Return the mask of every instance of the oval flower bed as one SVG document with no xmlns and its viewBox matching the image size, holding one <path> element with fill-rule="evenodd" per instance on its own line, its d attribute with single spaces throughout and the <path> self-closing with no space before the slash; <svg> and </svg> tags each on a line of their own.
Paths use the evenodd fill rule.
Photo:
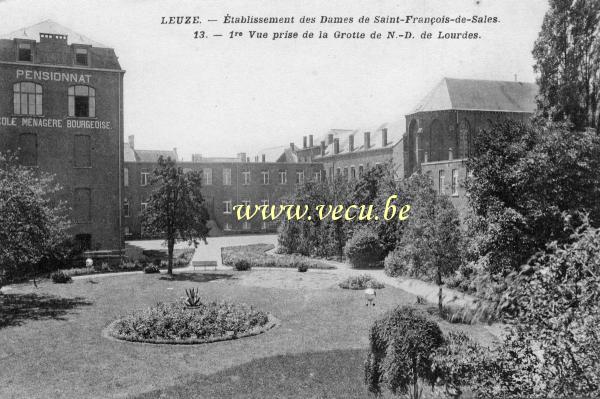
<svg viewBox="0 0 600 399">
<path fill-rule="evenodd" d="M 235 304 L 224 302 L 207 302 L 195 307 L 187 307 L 181 303 L 159 304 L 141 311 L 136 312 L 115 321 L 108 327 L 108 335 L 118 339 L 136 342 L 176 344 L 195 344 L 213 342 L 243 337 L 262 333 L 275 325 L 275 319 L 266 313 L 254 309 L 250 306 L 243 304 Z"/>
</svg>

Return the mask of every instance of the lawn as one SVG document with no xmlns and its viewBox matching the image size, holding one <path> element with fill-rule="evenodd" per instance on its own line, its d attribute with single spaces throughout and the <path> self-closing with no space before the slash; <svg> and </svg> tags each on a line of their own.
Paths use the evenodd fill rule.
<svg viewBox="0 0 600 399">
<path fill-rule="evenodd" d="M 43 280 L 37 289 L 30 285 L 19 285 L 0 296 L 0 357 L 3 366 L 0 375 L 0 398 L 81 398 L 132 397 L 155 398 L 253 398 L 276 397 L 360 398 L 369 397 L 362 382 L 363 365 L 370 325 L 382 312 L 403 303 L 415 303 L 414 296 L 392 287 L 379 292 L 376 307 L 366 307 L 361 291 L 343 290 L 336 286 L 342 279 L 332 271 L 314 270 L 304 273 L 288 270 L 271 269 L 242 272 L 180 273 L 171 281 L 163 275 L 138 274 L 99 278 L 91 276 L 62 286 Z M 203 298 L 244 302 L 271 313 L 280 320 L 279 326 L 260 335 L 229 341 L 190 346 L 139 344 L 111 340 L 102 336 L 102 330 L 116 318 L 131 311 L 153 305 L 159 301 L 175 301 L 184 295 L 184 288 L 199 287 Z M 466 329 L 479 341 L 489 344 L 494 338 L 484 327 L 441 324 L 444 330 Z"/>
</svg>

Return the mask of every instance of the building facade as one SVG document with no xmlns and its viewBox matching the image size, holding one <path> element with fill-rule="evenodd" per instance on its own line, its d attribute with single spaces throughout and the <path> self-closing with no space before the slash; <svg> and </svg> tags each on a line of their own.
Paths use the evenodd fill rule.
<svg viewBox="0 0 600 399">
<path fill-rule="evenodd" d="M 266 222 L 257 218 L 250 221 L 241 221 L 236 218 L 233 206 L 238 205 L 277 205 L 285 198 L 293 194 L 297 186 L 311 179 L 318 179 L 322 174 L 322 163 L 274 162 L 267 161 L 267 156 L 255 157 L 253 162 L 245 153 L 241 153 L 235 158 L 221 158 L 193 157 L 198 162 L 177 162 L 184 171 L 194 170 L 202 172 L 202 191 L 210 217 L 211 235 L 275 232 L 278 223 Z M 160 156 L 177 159 L 176 151 L 152 151 L 135 149 L 133 138 L 125 146 L 125 167 L 123 217 L 124 231 L 127 239 L 134 239 L 144 237 L 141 215 L 146 206 L 153 188 L 150 184 L 150 176 Z M 285 150 L 274 152 L 274 158 L 281 159 Z"/>
<path fill-rule="evenodd" d="M 406 177 L 417 171 L 428 174 L 432 179 L 436 190 L 440 193 L 449 195 L 453 203 L 461 213 L 465 213 L 466 203 L 464 184 L 467 174 L 465 163 L 470 154 L 474 136 L 482 129 L 488 129 L 494 123 L 509 119 L 525 122 L 532 116 L 536 108 L 535 97 L 537 93 L 537 86 L 532 83 L 444 78 L 406 117 L 406 133 L 403 139 L 403 159 L 404 173 Z"/>
<path fill-rule="evenodd" d="M 76 240 L 86 249 L 122 249 L 121 222 L 121 206 L 123 143 L 123 71 L 113 50 L 59 25 L 51 21 L 44 22 L 0 37 L 0 141 L 0 151 L 17 153 L 21 164 L 54 174 L 62 189 L 59 196 L 71 209 L 70 218 L 73 225 L 71 232 Z"/>
</svg>

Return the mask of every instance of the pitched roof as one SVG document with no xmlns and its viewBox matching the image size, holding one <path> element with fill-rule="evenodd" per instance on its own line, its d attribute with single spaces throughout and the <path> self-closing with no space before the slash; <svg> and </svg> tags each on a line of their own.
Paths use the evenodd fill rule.
<svg viewBox="0 0 600 399">
<path fill-rule="evenodd" d="M 358 129 L 353 130 L 341 129 L 332 129 L 321 138 L 327 143 L 329 134 L 333 134 L 334 139 L 339 138 L 339 154 L 349 153 L 349 137 L 353 135 L 354 139 L 353 149 L 352 153 L 369 150 L 385 148 L 389 148 L 393 146 L 400 140 L 405 129 L 404 117 L 396 121 L 384 123 L 374 128 Z M 325 156 L 329 156 L 334 154 L 333 144 L 326 144 L 325 152 Z M 382 133 L 385 127 L 388 131 L 387 136 L 387 144 L 383 148 Z M 369 148 L 365 148 L 364 136 L 364 132 L 370 132 L 369 144 Z M 322 157 L 319 154 L 316 158 Z"/>
<path fill-rule="evenodd" d="M 136 157 L 136 162 L 149 162 L 154 163 L 158 162 L 159 156 L 163 156 L 164 159 L 169 157 L 173 160 L 177 161 L 177 154 L 175 151 L 157 150 L 138 150 L 134 150 Z"/>
<path fill-rule="evenodd" d="M 256 154 L 261 162 L 263 154 L 265 157 L 265 162 L 281 162 L 294 163 L 298 162 L 298 158 L 295 152 L 288 146 L 279 146 L 275 147 L 272 147 L 261 150 Z"/>
<path fill-rule="evenodd" d="M 410 113 L 445 110 L 470 110 L 489 111 L 522 112 L 533 113 L 536 107 L 535 97 L 539 91 L 535 83 L 503 81 L 443 78 L 441 82 L 425 96 Z"/>
<path fill-rule="evenodd" d="M 0 35 L 0 39 L 26 39 L 39 41 L 40 37 L 40 33 L 44 33 L 66 35 L 68 44 L 82 44 L 89 45 L 96 47 L 106 48 L 106 46 L 59 24 L 51 20 L 46 20 L 37 24 L 14 31 L 7 34 Z"/>
</svg>

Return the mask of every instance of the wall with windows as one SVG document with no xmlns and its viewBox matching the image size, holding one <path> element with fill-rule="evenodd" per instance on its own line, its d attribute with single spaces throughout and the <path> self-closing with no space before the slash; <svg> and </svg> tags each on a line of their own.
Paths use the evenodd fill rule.
<svg viewBox="0 0 600 399">
<path fill-rule="evenodd" d="M 467 200 L 465 196 L 465 190 L 464 183 L 467 177 L 466 160 L 460 160 L 444 161 L 421 163 L 422 172 L 431 178 L 435 190 L 442 195 L 447 195 L 453 204 L 457 209 L 461 217 L 467 216 Z"/>
<path fill-rule="evenodd" d="M 210 216 L 216 225 L 211 234 L 253 233 L 272 232 L 276 230 L 278 223 L 264 223 L 259 218 L 246 223 L 237 220 L 232 207 L 239 204 L 262 205 L 279 204 L 286 197 L 293 193 L 297 185 L 319 176 L 324 176 L 323 166 L 319 163 L 236 162 L 178 162 L 184 170 L 201 170 L 203 175 L 203 193 Z M 143 174 L 152 172 L 156 163 L 126 162 L 125 167 L 129 176 L 128 185 L 124 187 L 124 196 L 128 201 L 130 216 L 124 218 L 124 223 L 130 234 L 127 238 L 134 239 L 144 235 L 141 229 L 141 213 L 143 204 L 149 197 L 152 189 L 151 185 L 144 185 Z"/>
<path fill-rule="evenodd" d="M 56 179 L 63 189 L 59 195 L 71 208 L 72 234 L 88 243 L 91 249 L 118 249 L 122 247 L 120 216 L 122 202 L 120 194 L 123 152 L 122 148 L 123 138 L 122 122 L 123 112 L 123 73 L 112 49 L 99 49 L 88 46 L 68 45 L 66 36 L 42 34 L 39 40 L 0 40 L 0 151 L 13 151 L 19 155 L 21 163 L 56 175 Z"/>
<path fill-rule="evenodd" d="M 355 179 L 361 175 L 365 171 L 379 164 L 389 162 L 393 160 L 393 145 L 387 147 L 373 150 L 344 153 L 317 158 L 318 161 L 323 163 L 325 174 L 328 179 L 332 176 L 336 176 L 340 175 L 345 177 L 350 180 Z"/>
</svg>

